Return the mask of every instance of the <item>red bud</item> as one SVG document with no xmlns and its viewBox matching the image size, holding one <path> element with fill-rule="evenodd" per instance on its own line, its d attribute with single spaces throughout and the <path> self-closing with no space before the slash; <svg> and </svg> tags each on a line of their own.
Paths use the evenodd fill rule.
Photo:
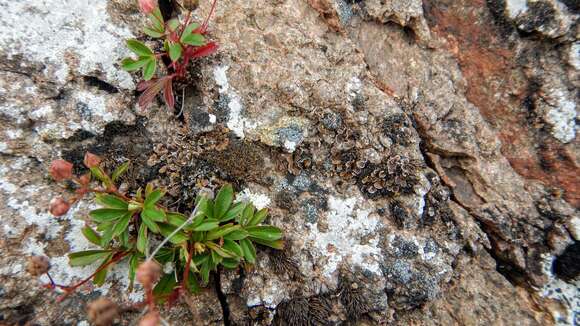
<svg viewBox="0 0 580 326">
<path fill-rule="evenodd" d="M 79 179 L 80 184 L 85 186 L 89 184 L 91 179 L 91 174 L 89 173 L 82 175 Z"/>
<path fill-rule="evenodd" d="M 49 170 L 51 175 L 55 181 L 59 181 L 72 178 L 72 176 L 73 164 L 67 161 L 60 159 L 52 162 L 50 167 Z"/>
<path fill-rule="evenodd" d="M 89 168 L 97 167 L 100 165 L 101 161 L 100 157 L 96 155 L 89 152 L 86 152 L 83 163 L 84 163 L 85 166 Z"/>
<path fill-rule="evenodd" d="M 58 197 L 53 199 L 52 199 L 50 203 L 50 213 L 55 216 L 61 216 L 66 214 L 70 208 L 70 204 L 64 199 L 62 197 Z"/>
<path fill-rule="evenodd" d="M 151 260 L 147 260 L 139 266 L 136 272 L 136 279 L 142 284 L 144 288 L 152 288 L 153 284 L 156 283 L 160 276 L 161 272 L 161 268 L 159 264 Z"/>
<path fill-rule="evenodd" d="M 146 14 L 149 14 L 153 12 L 157 6 L 157 0 L 139 0 L 138 2 L 141 11 Z"/>
</svg>

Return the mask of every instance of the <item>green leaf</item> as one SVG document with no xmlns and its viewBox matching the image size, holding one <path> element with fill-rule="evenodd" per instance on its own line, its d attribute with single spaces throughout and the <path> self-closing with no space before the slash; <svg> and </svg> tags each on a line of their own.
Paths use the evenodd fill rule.
<svg viewBox="0 0 580 326">
<path fill-rule="evenodd" d="M 198 196 L 196 199 L 197 214 L 202 214 L 209 218 L 214 218 L 213 213 L 213 202 L 204 196 Z"/>
<path fill-rule="evenodd" d="M 132 212 L 129 212 L 126 214 L 118 221 L 117 222 L 113 228 L 113 237 L 116 237 L 122 234 L 127 228 L 133 214 Z"/>
<path fill-rule="evenodd" d="M 194 30 L 198 28 L 200 25 L 196 23 L 191 23 L 185 28 L 183 32 L 180 40 L 183 42 L 184 37 L 191 34 Z"/>
<path fill-rule="evenodd" d="M 87 240 L 96 245 L 100 246 L 101 242 L 101 238 L 99 234 L 90 227 L 86 226 L 81 231 Z"/>
<path fill-rule="evenodd" d="M 213 250 L 211 252 L 211 269 L 214 269 L 215 271 L 215 267 L 222 262 L 224 257 L 219 254 L 219 253 Z M 222 250 L 220 249 L 219 249 L 220 251 Z"/>
<path fill-rule="evenodd" d="M 202 265 L 200 270 L 203 283 L 206 284 L 209 282 L 210 264 L 210 262 L 208 258 L 206 261 L 204 261 Z"/>
<path fill-rule="evenodd" d="M 214 202 L 214 217 L 221 220 L 221 218 L 225 216 L 226 213 L 230 207 L 233 200 L 233 189 L 231 185 L 227 184 L 222 187 L 218 193 Z"/>
<path fill-rule="evenodd" d="M 254 216 L 248 221 L 248 225 L 251 226 L 255 226 L 263 222 L 266 218 L 268 214 L 268 210 L 267 208 L 263 208 L 254 214 Z"/>
<path fill-rule="evenodd" d="M 221 263 L 225 268 L 230 269 L 234 269 L 238 268 L 239 264 L 239 261 L 235 259 L 231 258 L 224 258 Z"/>
<path fill-rule="evenodd" d="M 249 237 L 248 239 L 255 243 L 266 246 L 276 249 L 280 250 L 284 248 L 284 241 L 282 240 L 270 241 L 257 238 Z"/>
<path fill-rule="evenodd" d="M 205 44 L 205 38 L 200 34 L 189 34 L 184 36 L 183 36 L 181 40 L 182 43 L 194 46 L 201 46 Z"/>
<path fill-rule="evenodd" d="M 107 257 L 111 252 L 110 250 L 89 250 L 83 251 L 68 254 L 69 260 L 69 264 L 74 267 L 79 266 L 85 266 L 91 264 L 100 259 Z"/>
<path fill-rule="evenodd" d="M 201 254 L 203 255 L 199 255 L 193 256 L 192 261 L 196 266 L 202 266 L 200 265 L 204 263 L 209 259 L 209 255 L 207 254 Z"/>
<path fill-rule="evenodd" d="M 129 260 L 129 277 L 130 283 L 131 285 L 135 282 L 134 281 L 136 275 L 136 271 L 139 265 L 139 255 L 137 254 L 132 254 Z"/>
<path fill-rule="evenodd" d="M 160 231 L 159 226 L 151 219 L 147 216 L 143 214 L 141 214 L 141 219 L 142 221 L 149 229 L 150 230 L 155 233 L 159 233 Z"/>
<path fill-rule="evenodd" d="M 245 207 L 245 204 L 243 203 L 237 203 L 227 211 L 227 212 L 221 220 L 221 222 L 225 222 L 235 218 L 242 212 Z"/>
<path fill-rule="evenodd" d="M 239 230 L 234 230 L 234 231 L 224 236 L 224 239 L 233 240 L 240 240 L 245 238 L 249 236 L 249 233 L 243 229 L 237 229 Z"/>
<path fill-rule="evenodd" d="M 177 281 L 174 274 L 165 274 L 160 280 L 154 288 L 153 293 L 158 302 L 164 302 L 168 296 L 172 293 L 177 284 Z"/>
<path fill-rule="evenodd" d="M 120 245 L 124 248 L 129 248 L 129 230 L 130 229 L 126 228 L 125 231 L 120 234 L 118 238 L 119 238 Z"/>
<path fill-rule="evenodd" d="M 103 208 L 101 209 L 97 209 L 90 212 L 89 211 L 89 216 L 96 222 L 100 222 L 98 223 L 113 221 L 122 217 L 127 213 L 127 209 L 117 209 L 107 208 Z"/>
<path fill-rule="evenodd" d="M 242 225 L 246 225 L 248 221 L 250 221 L 254 215 L 255 208 L 251 202 L 250 202 L 246 204 L 246 206 L 241 214 L 239 223 Z"/>
<path fill-rule="evenodd" d="M 126 202 L 122 199 L 114 195 L 108 194 L 96 194 L 95 197 L 95 201 L 99 204 L 108 208 L 123 210 L 127 211 L 128 207 L 128 203 Z"/>
<path fill-rule="evenodd" d="M 137 248 L 141 253 L 145 253 L 148 246 L 148 242 L 147 227 L 145 223 L 141 223 L 138 234 L 137 243 Z"/>
<path fill-rule="evenodd" d="M 220 222 L 214 219 L 206 219 L 206 220 L 202 222 L 199 226 L 197 226 L 192 230 L 197 231 L 209 231 L 214 229 L 218 227 Z"/>
<path fill-rule="evenodd" d="M 147 63 L 150 59 L 150 57 L 144 57 L 137 60 L 130 58 L 126 58 L 121 61 L 121 68 L 127 71 L 134 71 L 138 70 L 147 64 Z"/>
<path fill-rule="evenodd" d="M 111 182 L 108 177 L 100 167 L 94 167 L 90 168 L 90 170 L 91 173 L 94 177 L 107 185 L 110 185 Z"/>
<path fill-rule="evenodd" d="M 210 241 L 209 241 L 205 243 L 207 247 L 220 256 L 226 258 L 233 258 L 236 256 L 235 253 L 228 250 L 219 246 L 216 244 Z"/>
<path fill-rule="evenodd" d="M 167 26 L 170 31 L 176 31 L 180 24 L 179 20 L 174 18 L 175 19 L 171 19 L 167 22 Z"/>
<path fill-rule="evenodd" d="M 179 244 L 184 242 L 188 240 L 188 236 L 184 233 L 180 231 L 173 236 L 168 240 L 172 243 L 175 244 Z M 161 223 L 160 222 L 159 226 L 161 234 L 165 237 L 167 237 L 177 228 L 169 224 Z"/>
<path fill-rule="evenodd" d="M 150 27 L 145 27 L 144 26 L 143 31 L 145 34 L 154 38 L 159 38 L 163 36 L 163 32 L 159 32 L 159 31 Z"/>
<path fill-rule="evenodd" d="M 114 229 L 114 224 L 109 224 L 109 225 L 104 231 L 102 235 L 101 243 L 101 247 L 105 248 L 108 247 L 109 244 L 113 237 Z"/>
<path fill-rule="evenodd" d="M 108 267 L 104 268 L 94 275 L 93 279 L 93 283 L 97 286 L 99 287 L 103 285 L 105 283 L 107 274 L 108 272 Z M 99 267 L 100 268 L 109 262 L 112 257 L 112 254 L 105 258 L 102 263 Z"/>
<path fill-rule="evenodd" d="M 146 65 L 145 65 L 143 73 L 143 79 L 147 81 L 148 80 L 152 80 L 150 79 L 154 76 L 156 69 L 156 59 L 150 59 Z"/>
<path fill-rule="evenodd" d="M 206 237 L 207 240 L 214 240 L 222 237 L 234 231 L 241 229 L 241 226 L 237 225 L 234 225 L 230 223 L 219 227 L 208 232 L 207 236 Z"/>
<path fill-rule="evenodd" d="M 143 43 L 135 39 L 130 39 L 126 41 L 126 42 L 129 49 L 136 54 L 141 57 L 152 57 L 154 53 L 152 50 Z"/>
<path fill-rule="evenodd" d="M 159 209 L 155 207 L 148 207 L 150 208 L 145 208 L 141 213 L 142 218 L 143 216 L 153 221 L 158 222 L 164 222 L 165 220 L 165 212 L 161 209 Z"/>
<path fill-rule="evenodd" d="M 188 282 L 187 286 L 189 290 L 192 294 L 196 294 L 200 293 L 202 289 L 198 283 L 196 275 L 192 272 L 190 271 Z"/>
<path fill-rule="evenodd" d="M 185 216 L 185 215 L 175 212 L 167 212 L 166 215 L 167 221 L 168 223 L 177 227 L 179 227 L 187 221 L 187 219 Z"/>
<path fill-rule="evenodd" d="M 224 239 L 224 241 L 223 248 L 229 251 L 234 253 L 237 257 L 241 257 L 240 258 L 244 256 L 243 252 L 240 246 L 234 241 L 226 239 Z"/>
<path fill-rule="evenodd" d="M 173 62 L 178 61 L 182 54 L 182 48 L 180 44 L 178 43 L 176 43 L 170 42 L 169 49 L 169 54 L 170 58 Z"/>
<path fill-rule="evenodd" d="M 244 228 L 249 234 L 252 238 L 257 238 L 269 241 L 275 241 L 281 239 L 283 235 L 281 230 L 279 228 L 272 226 L 252 226 Z"/>
<path fill-rule="evenodd" d="M 256 253 L 255 248 L 251 242 L 247 239 L 244 239 L 240 240 L 240 247 L 241 247 L 246 261 L 251 264 L 254 264 L 256 260 Z"/>
<path fill-rule="evenodd" d="M 157 189 L 148 194 L 144 203 L 144 207 L 152 207 L 165 195 L 165 191 L 164 191 L 160 189 Z"/>
<path fill-rule="evenodd" d="M 116 168 L 112 174 L 112 181 L 114 182 L 127 171 L 130 164 L 130 161 L 128 161 L 120 165 Z"/>
<path fill-rule="evenodd" d="M 153 25 L 154 29 L 159 31 L 164 32 L 164 22 L 162 14 L 159 7 L 158 7 L 148 16 Z"/>
<path fill-rule="evenodd" d="M 157 260 L 161 265 L 165 265 L 166 263 L 171 262 L 174 260 L 175 256 L 175 251 L 172 247 L 171 249 L 167 248 L 161 248 L 155 256 L 155 260 Z"/>
</svg>

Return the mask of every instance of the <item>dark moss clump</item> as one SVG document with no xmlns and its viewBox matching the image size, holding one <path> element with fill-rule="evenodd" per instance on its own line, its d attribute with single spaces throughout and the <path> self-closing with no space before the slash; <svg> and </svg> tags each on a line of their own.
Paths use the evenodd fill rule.
<svg viewBox="0 0 580 326">
<path fill-rule="evenodd" d="M 359 319 L 369 312 L 373 311 L 372 306 L 369 302 L 357 283 L 352 283 L 341 280 L 340 289 L 340 301 L 344 308 L 349 319 L 354 321 Z"/>
<path fill-rule="evenodd" d="M 233 139 L 225 150 L 221 151 L 209 152 L 206 156 L 209 162 L 219 169 L 236 179 L 248 181 L 258 181 L 264 175 L 264 160 L 263 158 L 266 154 L 261 149 L 260 145 L 256 143 L 250 143 L 234 140 Z"/>
<path fill-rule="evenodd" d="M 415 187 L 420 181 L 420 175 L 419 170 L 422 166 L 420 162 L 412 160 L 407 157 L 395 154 L 382 163 L 377 165 L 373 164 L 368 164 L 356 178 L 356 182 L 361 192 L 370 198 L 375 198 L 387 196 L 396 196 L 400 194 L 409 194 L 413 192 Z"/>
<path fill-rule="evenodd" d="M 575 243 L 567 247 L 565 251 L 559 256 L 555 260 L 552 267 L 553 273 L 557 275 L 561 279 L 569 282 L 578 279 L 580 272 L 580 242 L 575 241 Z"/>
<path fill-rule="evenodd" d="M 328 325 L 330 324 L 329 319 L 331 315 L 332 305 L 329 297 L 324 295 L 307 298 L 297 298 L 280 303 L 277 308 L 273 323 L 273 325 L 280 326 L 309 326 Z"/>
<path fill-rule="evenodd" d="M 411 143 L 413 136 L 410 122 L 404 114 L 394 114 L 384 119 L 382 127 L 383 134 L 388 137 L 396 144 L 403 146 L 407 146 Z"/>
<path fill-rule="evenodd" d="M 273 271 L 278 275 L 288 275 L 291 279 L 296 280 L 301 279 L 302 275 L 299 269 L 297 261 L 289 255 L 289 253 L 285 250 L 269 250 L 269 259 L 270 265 Z"/>
</svg>

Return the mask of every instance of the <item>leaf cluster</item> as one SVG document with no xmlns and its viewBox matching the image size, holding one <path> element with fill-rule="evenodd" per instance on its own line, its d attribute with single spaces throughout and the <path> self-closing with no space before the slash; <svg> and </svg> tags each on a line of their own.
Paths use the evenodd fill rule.
<svg viewBox="0 0 580 326">
<path fill-rule="evenodd" d="M 162 42 L 162 50 L 156 52 L 145 44 L 135 39 L 127 40 L 127 47 L 134 53 L 135 57 L 124 58 L 121 62 L 121 67 L 127 71 L 135 71 L 142 70 L 143 82 L 139 84 L 138 90 L 143 92 L 139 100 L 139 105 L 144 108 L 148 106 L 162 90 L 165 103 L 173 109 L 174 101 L 172 82 L 176 78 L 184 78 L 189 64 L 192 60 L 209 55 L 217 50 L 217 44 L 213 42 L 208 42 L 204 36 L 205 28 L 194 22 L 190 22 L 191 12 L 184 21 L 176 18 L 165 21 L 160 11 L 157 7 L 148 17 L 148 22 L 142 31 L 147 35 Z M 168 58 L 171 64 L 166 67 L 167 74 L 155 78 L 158 65 L 163 64 L 163 58 Z"/>
<path fill-rule="evenodd" d="M 95 284 L 102 285 L 105 281 L 109 264 L 126 259 L 129 264 L 129 279 L 133 282 L 137 266 L 148 257 L 153 240 L 171 237 L 165 246 L 160 249 L 154 257 L 161 265 L 173 265 L 173 272 L 165 275 L 157 285 L 153 292 L 159 300 L 167 297 L 178 288 L 186 287 L 193 292 L 198 291 L 199 283 L 208 284 L 210 271 L 215 271 L 219 265 L 232 270 L 243 264 L 254 264 L 256 260 L 256 244 L 278 249 L 283 248 L 282 232 L 279 228 L 263 224 L 268 215 L 267 209 L 258 210 L 249 202 L 234 202 L 234 190 L 229 184 L 222 187 L 214 200 L 201 195 L 196 198 L 196 214 L 191 219 L 181 213 L 172 211 L 159 204 L 165 194 L 164 190 L 148 185 L 144 190 L 140 189 L 131 197 L 114 193 L 96 193 L 95 202 L 101 206 L 89 213 L 91 225 L 83 228 L 82 232 L 86 239 L 100 248 L 68 254 L 71 266 L 84 266 L 100 261 L 100 267 L 93 279 Z M 90 169 L 94 176 L 105 184 L 113 182 L 126 167 L 122 166 L 109 178 L 101 169 Z M 186 278 L 191 282 L 183 282 Z"/>
</svg>

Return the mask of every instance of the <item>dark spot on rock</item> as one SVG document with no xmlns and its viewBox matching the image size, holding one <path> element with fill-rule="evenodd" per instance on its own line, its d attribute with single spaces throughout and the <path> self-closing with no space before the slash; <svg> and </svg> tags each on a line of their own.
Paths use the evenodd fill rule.
<svg viewBox="0 0 580 326">
<path fill-rule="evenodd" d="M 382 126 L 382 130 L 384 135 L 388 137 L 396 144 L 403 146 L 407 146 L 411 143 L 413 135 L 411 131 L 411 123 L 404 114 L 394 114 L 384 119 Z"/>
<path fill-rule="evenodd" d="M 555 275 L 559 278 L 565 281 L 570 282 L 576 280 L 580 274 L 580 242 L 576 241 L 575 243 L 568 246 L 564 252 L 556 258 L 552 266 L 552 270 Z"/>
<path fill-rule="evenodd" d="M 85 76 L 84 75 L 83 80 L 86 85 L 90 87 L 94 87 L 98 89 L 112 94 L 120 92 L 119 91 L 116 87 L 109 83 L 99 78 L 92 76 Z"/>
<path fill-rule="evenodd" d="M 414 190 L 414 186 L 420 182 L 419 168 L 423 165 L 419 161 L 412 160 L 405 156 L 397 155 L 393 155 L 379 164 L 366 164 L 356 176 L 356 184 L 364 195 L 371 199 L 381 197 L 397 196 L 400 194 L 411 194 Z"/>
<path fill-rule="evenodd" d="M 419 248 L 415 242 L 406 240 L 400 236 L 396 236 L 392 242 L 390 243 L 394 250 L 393 255 L 399 258 L 412 258 L 418 255 Z"/>
<path fill-rule="evenodd" d="M 335 130 L 339 129 L 342 125 L 342 118 L 340 114 L 335 112 L 326 112 L 323 116 L 321 120 L 322 123 L 324 127 L 331 130 Z"/>
<path fill-rule="evenodd" d="M 518 19 L 518 27 L 525 32 L 530 33 L 552 24 L 558 24 L 555 20 L 556 12 L 554 8 L 548 2 L 538 1 L 528 2 L 528 10 L 522 15 Z"/>
<path fill-rule="evenodd" d="M 276 205 L 281 208 L 292 211 L 292 209 L 297 198 L 296 194 L 294 192 L 287 190 L 283 190 L 276 194 L 275 199 Z"/>
<path fill-rule="evenodd" d="M 167 21 L 172 18 L 173 15 L 176 8 L 176 6 L 174 0 L 159 0 L 158 3 L 160 10 L 165 21 Z"/>
<path fill-rule="evenodd" d="M 501 32 L 500 34 L 505 38 L 515 31 L 514 25 L 506 19 L 505 12 L 506 5 L 505 0 L 486 0 L 486 3 L 489 10 L 494 19 L 495 26 L 499 27 Z"/>
<path fill-rule="evenodd" d="M 576 14 L 580 14 L 580 1 L 576 0 L 560 0 L 560 2 L 564 3 L 569 10 L 573 13 Z"/>
<path fill-rule="evenodd" d="M 220 94 L 218 98 L 218 100 L 215 105 L 215 113 L 217 122 L 222 123 L 223 123 L 227 122 L 230 112 L 229 105 L 230 99 L 228 95 L 224 94 Z"/>
<path fill-rule="evenodd" d="M 83 120 L 85 120 L 90 121 L 92 118 L 92 113 L 87 104 L 83 102 L 77 102 L 75 106 L 76 111 L 77 111 Z"/>
</svg>

